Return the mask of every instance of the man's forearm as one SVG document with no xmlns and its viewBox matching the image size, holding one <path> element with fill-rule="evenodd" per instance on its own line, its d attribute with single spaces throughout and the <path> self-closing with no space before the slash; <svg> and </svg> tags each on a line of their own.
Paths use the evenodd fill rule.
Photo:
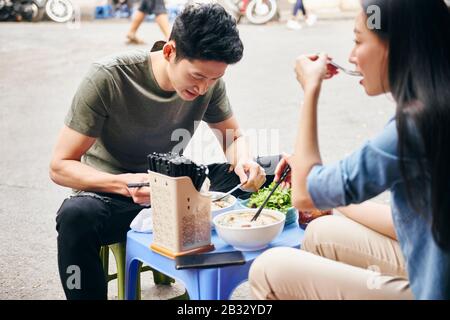
<svg viewBox="0 0 450 320">
<path fill-rule="evenodd" d="M 75 160 L 61 160 L 56 164 L 52 164 L 50 170 L 51 179 L 57 184 L 79 190 L 112 193 L 120 194 L 125 196 L 128 195 L 125 181 L 119 177 L 121 175 L 115 175 L 103 172 L 100 171 L 87 165 Z"/>
</svg>

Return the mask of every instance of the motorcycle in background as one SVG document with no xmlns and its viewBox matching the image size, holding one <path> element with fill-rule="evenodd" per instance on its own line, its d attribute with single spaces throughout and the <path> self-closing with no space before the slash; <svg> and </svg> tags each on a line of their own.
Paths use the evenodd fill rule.
<svg viewBox="0 0 450 320">
<path fill-rule="evenodd" d="M 69 22 L 74 16 L 74 6 L 70 0 L 0 0 L 0 21 L 28 21 L 37 22 L 42 20 L 45 15 L 51 20 L 60 23 Z"/>
<path fill-rule="evenodd" d="M 279 15 L 277 1 L 275 0 L 224 0 L 227 6 L 237 17 L 237 23 L 244 15 L 252 24 L 264 24 L 268 22 L 278 15 Z"/>
<path fill-rule="evenodd" d="M 0 0 L 0 21 L 30 21 L 35 22 L 39 21 L 43 18 L 44 12 L 41 7 L 36 1 L 32 0 Z"/>
</svg>

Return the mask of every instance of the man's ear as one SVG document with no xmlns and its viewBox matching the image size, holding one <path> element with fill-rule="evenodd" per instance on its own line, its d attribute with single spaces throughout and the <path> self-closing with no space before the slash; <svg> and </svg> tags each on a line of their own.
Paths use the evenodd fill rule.
<svg viewBox="0 0 450 320">
<path fill-rule="evenodd" d="M 163 52 L 164 58 L 168 61 L 169 61 L 173 58 L 175 58 L 176 54 L 175 43 L 172 41 L 170 41 L 166 43 L 163 48 Z"/>
</svg>

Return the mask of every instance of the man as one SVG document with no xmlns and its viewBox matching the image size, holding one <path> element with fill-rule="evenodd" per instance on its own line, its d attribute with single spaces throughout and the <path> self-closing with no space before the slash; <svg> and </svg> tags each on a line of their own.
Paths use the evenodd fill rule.
<svg viewBox="0 0 450 320">
<path fill-rule="evenodd" d="M 151 204 L 150 188 L 144 187 L 137 189 L 128 188 L 127 184 L 148 181 L 146 157 L 151 152 L 168 152 L 179 146 L 179 142 L 172 139 L 172 133 L 180 128 L 192 136 L 197 122 L 203 120 L 215 131 L 229 162 L 225 164 L 214 164 L 209 166 L 212 191 L 227 191 L 242 182 L 245 190 L 257 190 L 266 180 L 265 171 L 250 157 L 249 148 L 229 105 L 224 83 L 221 79 L 228 65 L 236 63 L 242 58 L 243 48 L 234 19 L 218 4 L 190 5 L 176 18 L 170 39 L 160 51 L 150 52 L 138 51 L 108 58 L 93 65 L 77 91 L 54 150 L 50 166 L 50 176 L 55 183 L 78 190 L 62 204 L 57 216 L 58 246 L 58 262 L 61 281 L 68 299 L 106 299 L 107 288 L 99 256 L 99 248 L 103 245 L 124 241 L 131 222 L 143 207 Z M 74 270 L 80 270 L 81 277 L 79 285 L 75 286 L 70 281 Z M 278 161 L 278 157 L 272 162 L 265 162 L 273 171 Z M 231 130 L 232 139 L 225 139 L 227 130 Z M 266 186 L 274 177 L 268 176 Z M 187 144 L 189 137 L 182 142 Z"/>
<path fill-rule="evenodd" d="M 144 44 L 144 41 L 138 38 L 136 34 L 140 26 L 144 20 L 147 14 L 155 14 L 155 21 L 160 28 L 164 36 L 164 39 L 167 40 L 170 34 L 170 26 L 166 8 L 165 5 L 164 0 L 142 0 L 141 4 L 133 19 L 130 29 L 127 35 L 128 42 L 134 44 Z"/>
</svg>

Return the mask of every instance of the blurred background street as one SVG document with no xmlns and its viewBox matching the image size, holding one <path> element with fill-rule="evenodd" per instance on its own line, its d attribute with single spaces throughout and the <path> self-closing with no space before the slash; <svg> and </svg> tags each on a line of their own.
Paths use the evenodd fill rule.
<svg viewBox="0 0 450 320">
<path fill-rule="evenodd" d="M 145 22 L 138 34 L 148 43 L 142 46 L 131 46 L 124 43 L 129 24 L 128 19 L 114 19 L 96 20 L 83 19 L 77 28 L 51 22 L 29 23 L 8 22 L 0 24 L 0 268 L 0 299 L 64 299 L 57 271 L 55 217 L 57 209 L 70 191 L 52 183 L 48 176 L 48 166 L 52 149 L 77 86 L 93 61 L 104 56 L 127 50 L 149 49 L 154 41 L 162 39 L 160 31 L 154 22 Z M 299 54 L 326 51 L 337 62 L 349 68 L 348 57 L 353 45 L 353 11 L 338 12 L 331 8 L 322 14 L 314 26 L 295 31 L 286 29 L 284 13 L 279 20 L 260 26 L 242 22 L 239 27 L 245 48 L 244 59 L 236 65 L 229 68 L 225 76 L 229 97 L 241 126 L 251 134 L 256 132 L 259 136 L 257 153 L 270 154 L 292 151 L 296 132 L 298 112 L 302 97 L 302 92 L 293 72 L 295 59 Z M 320 144 L 324 161 L 330 163 L 345 156 L 379 131 L 394 113 L 394 106 L 390 97 L 367 98 L 357 79 L 342 74 L 323 85 L 319 111 Z M 171 287 L 153 285 L 150 274 L 143 274 L 143 299 L 168 299 L 184 292 L 183 284 L 177 283 Z M 203 162 L 221 161 L 220 151 L 210 154 L 198 153 L 197 144 L 204 147 L 207 141 L 213 141 L 208 131 L 203 126 L 193 139 L 192 159 Z M 233 299 L 250 299 L 248 287 L 244 282 L 233 294 Z M 110 299 L 116 296 L 115 284 L 110 283 Z M 282 12 L 289 12 L 292 4 L 285 2 Z"/>
</svg>

